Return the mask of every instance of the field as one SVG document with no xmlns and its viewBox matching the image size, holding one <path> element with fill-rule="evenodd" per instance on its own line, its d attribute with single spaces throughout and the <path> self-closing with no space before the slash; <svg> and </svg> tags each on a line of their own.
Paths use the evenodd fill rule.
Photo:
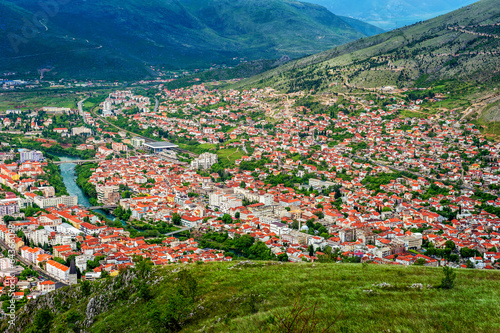
<svg viewBox="0 0 500 333">
<path fill-rule="evenodd" d="M 52 331 L 65 332 L 71 327 L 79 327 L 85 314 L 89 300 L 94 298 L 96 315 L 93 326 L 84 330 L 91 332 L 138 332 L 165 331 L 165 326 L 152 328 L 164 309 L 170 309 L 177 289 L 181 291 L 184 281 L 189 281 L 194 302 L 184 317 L 180 328 L 182 332 L 286 332 L 280 328 L 279 318 L 289 320 L 293 309 L 303 309 L 302 319 L 308 322 L 309 332 L 319 331 L 332 324 L 330 332 L 500 332 L 500 273 L 496 271 L 468 270 L 464 269 L 458 270 L 454 289 L 428 288 L 439 285 L 443 274 L 441 268 L 351 264 L 280 264 L 276 262 L 256 262 L 248 264 L 232 262 L 187 265 L 184 269 L 176 265 L 154 270 L 147 281 L 158 281 L 149 287 L 151 291 L 146 302 L 144 292 L 137 292 L 137 284 L 132 282 L 134 275 L 122 272 L 122 278 L 94 283 L 90 294 L 82 296 L 80 287 L 66 288 L 28 303 L 26 310 L 18 315 L 18 322 L 26 326 L 16 332 L 29 332 L 28 327 L 38 311 L 46 307 L 58 309 L 52 323 Z M 417 283 L 422 283 L 423 289 L 408 287 Z M 389 287 L 374 286 L 382 283 L 389 283 Z M 74 318 L 81 318 L 76 323 L 70 323 Z"/>
<path fill-rule="evenodd" d="M 230 163 L 228 164 L 233 165 L 235 161 L 245 155 L 245 153 L 241 150 L 237 148 L 231 148 L 227 149 L 222 149 L 216 152 L 218 156 L 220 162 L 224 164 L 225 166 L 225 163 Z"/>
<path fill-rule="evenodd" d="M 71 92 L 62 90 L 42 89 L 44 90 L 16 92 L 16 91 L 0 93 L 0 111 L 3 112 L 8 109 L 30 109 L 41 108 L 45 106 L 64 107 L 76 109 L 79 96 L 75 92 L 71 91 Z"/>
</svg>

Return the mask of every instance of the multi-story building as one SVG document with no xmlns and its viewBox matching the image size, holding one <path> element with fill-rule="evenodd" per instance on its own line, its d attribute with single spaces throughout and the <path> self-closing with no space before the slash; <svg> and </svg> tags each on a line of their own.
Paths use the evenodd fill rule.
<svg viewBox="0 0 500 333">
<path fill-rule="evenodd" d="M 75 127 L 71 129 L 72 135 L 92 135 L 92 130 L 89 128 L 85 127 L 81 126 L 83 127 Z"/>
<path fill-rule="evenodd" d="M 51 207 L 56 207 L 61 204 L 70 207 L 78 205 L 78 197 L 76 196 L 65 196 L 50 198 L 45 198 L 38 196 L 34 198 L 34 203 L 38 205 L 39 207 L 43 209 Z"/>
<path fill-rule="evenodd" d="M 131 143 L 133 147 L 139 148 L 143 146 L 145 142 L 145 140 L 141 138 L 137 137 L 135 137 L 131 139 Z"/>
<path fill-rule="evenodd" d="M 48 293 L 55 290 L 55 282 L 51 281 L 52 280 L 49 280 L 45 281 L 39 281 L 37 284 L 37 289 L 44 294 Z"/>
<path fill-rule="evenodd" d="M 43 153 L 39 151 L 33 150 L 21 150 L 20 153 L 20 162 L 23 163 L 27 161 L 35 162 L 39 162 L 43 160 Z"/>
<path fill-rule="evenodd" d="M 19 200 L 15 200 L 10 199 L 6 200 L 0 200 L 0 216 L 8 215 L 12 215 L 20 212 Z"/>
<path fill-rule="evenodd" d="M 0 270 L 5 270 L 13 267 L 12 260 L 9 258 L 0 258 Z"/>
<path fill-rule="evenodd" d="M 120 199 L 119 190 L 119 186 L 115 185 L 109 185 L 105 186 L 97 186 L 96 189 L 97 195 L 97 199 L 99 203 L 113 204 L 117 203 Z"/>
<path fill-rule="evenodd" d="M 191 168 L 196 169 L 207 169 L 212 167 L 212 165 L 216 164 L 218 161 L 218 157 L 216 154 L 208 153 L 202 153 L 198 158 L 194 159 L 191 163 Z"/>
<path fill-rule="evenodd" d="M 70 268 L 57 262 L 52 260 L 48 260 L 46 266 L 46 270 L 50 275 L 54 276 L 63 281 L 69 282 L 69 274 Z"/>
</svg>

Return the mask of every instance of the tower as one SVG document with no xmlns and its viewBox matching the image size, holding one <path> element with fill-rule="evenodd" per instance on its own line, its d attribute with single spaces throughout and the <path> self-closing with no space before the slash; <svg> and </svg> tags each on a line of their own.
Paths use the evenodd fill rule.
<svg viewBox="0 0 500 333">
<path fill-rule="evenodd" d="M 77 272 L 75 264 L 75 260 L 74 257 L 72 257 L 70 265 L 69 276 L 68 281 L 70 285 L 77 284 Z"/>
</svg>

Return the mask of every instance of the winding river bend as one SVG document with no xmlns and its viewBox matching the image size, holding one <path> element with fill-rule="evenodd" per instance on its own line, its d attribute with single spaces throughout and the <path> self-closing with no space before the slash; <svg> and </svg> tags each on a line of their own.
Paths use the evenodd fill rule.
<svg viewBox="0 0 500 333">
<path fill-rule="evenodd" d="M 68 163 L 59 165 L 63 181 L 70 196 L 78 196 L 78 204 L 85 207 L 91 207 L 90 203 L 87 197 L 81 188 L 77 185 L 76 180 L 76 175 L 75 170 L 76 164 Z M 78 160 L 81 158 L 62 155 L 58 155 L 58 158 L 62 161 L 73 161 Z M 96 212 L 101 214 L 109 219 L 113 220 L 117 218 L 106 211 L 102 210 L 96 210 Z M 124 221 L 121 222 L 124 224 Z"/>
</svg>

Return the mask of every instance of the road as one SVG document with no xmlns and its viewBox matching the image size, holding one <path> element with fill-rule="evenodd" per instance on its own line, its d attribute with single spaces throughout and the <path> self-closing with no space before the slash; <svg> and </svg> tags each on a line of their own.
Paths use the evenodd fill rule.
<svg viewBox="0 0 500 333">
<path fill-rule="evenodd" d="M 83 108 L 83 103 L 88 99 L 86 98 L 83 99 L 77 103 L 80 116 L 81 116 L 85 123 L 84 111 Z"/>
<path fill-rule="evenodd" d="M 16 252 L 15 256 L 17 260 L 18 260 L 23 263 L 28 267 L 32 264 L 32 269 L 38 272 L 43 277 L 56 283 L 56 289 L 63 287 L 68 285 L 68 284 L 62 281 L 57 278 L 50 275 L 45 271 L 35 264 L 26 260 L 25 258 L 21 257 L 21 255 Z M 0 246 L 4 249 L 10 249 L 4 241 L 0 240 Z"/>
<path fill-rule="evenodd" d="M 88 207 L 85 209 L 91 210 L 108 209 L 113 209 L 118 207 L 118 205 L 104 205 L 102 206 L 96 206 Z"/>
</svg>

